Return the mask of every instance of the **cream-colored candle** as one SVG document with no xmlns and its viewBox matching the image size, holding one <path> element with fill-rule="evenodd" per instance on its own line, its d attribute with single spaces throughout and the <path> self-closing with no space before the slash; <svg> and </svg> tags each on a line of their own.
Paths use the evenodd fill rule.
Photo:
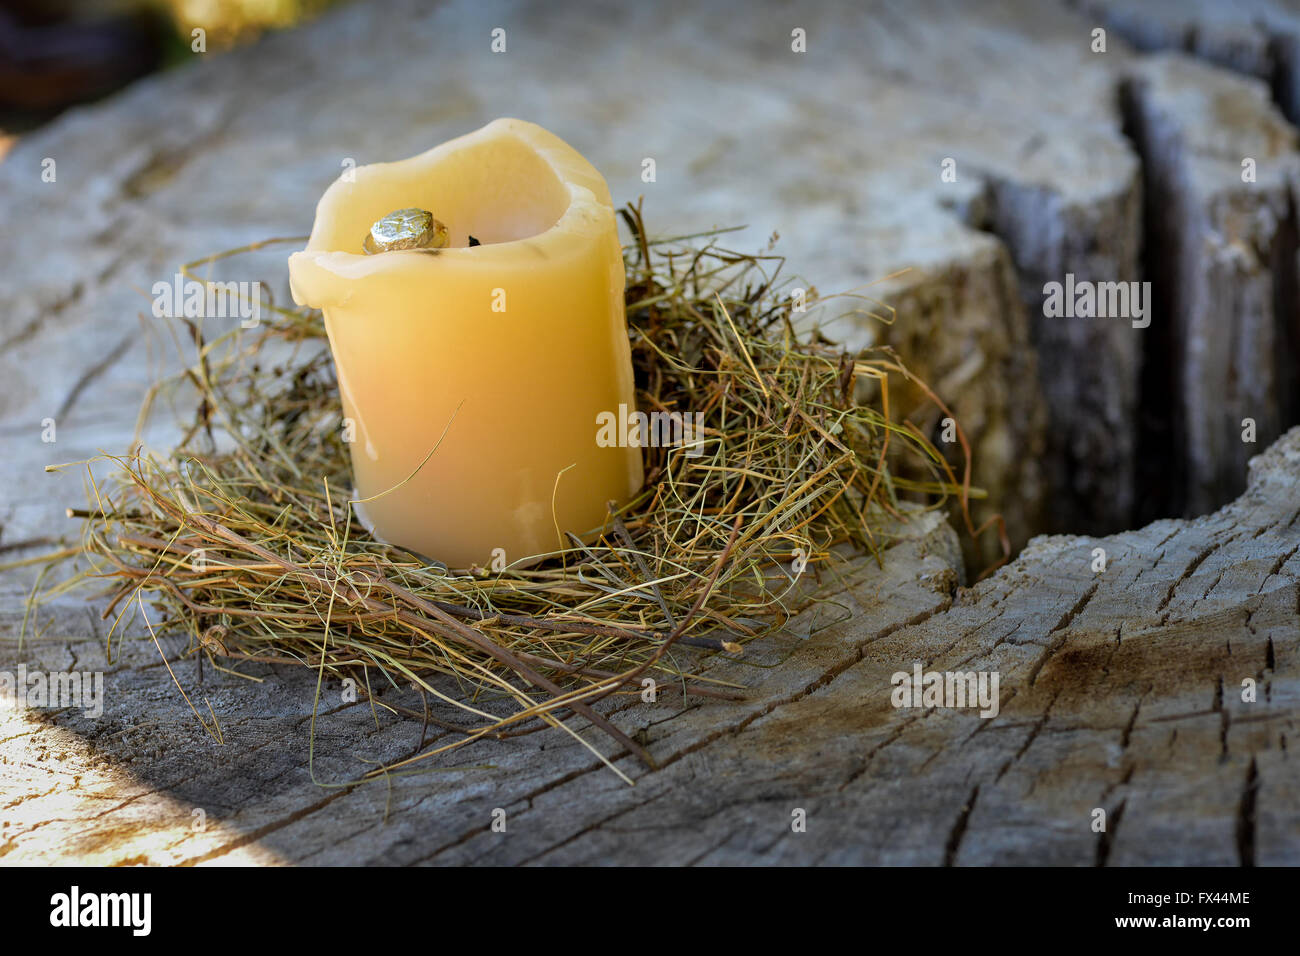
<svg viewBox="0 0 1300 956">
<path fill-rule="evenodd" d="M 561 531 L 587 536 L 604 524 L 607 500 L 627 501 L 643 480 L 639 449 L 598 444 L 597 417 L 636 405 L 623 299 L 624 270 L 608 188 L 600 174 L 569 145 L 535 124 L 504 118 L 410 159 L 361 167 L 331 185 L 320 201 L 308 245 L 288 260 L 294 301 L 322 310 L 338 375 L 358 495 L 377 535 L 455 568 L 515 561 L 566 546 Z M 368 252 L 362 247 L 376 221 L 399 210 L 408 217 L 423 209 L 446 227 L 444 248 Z"/>
</svg>

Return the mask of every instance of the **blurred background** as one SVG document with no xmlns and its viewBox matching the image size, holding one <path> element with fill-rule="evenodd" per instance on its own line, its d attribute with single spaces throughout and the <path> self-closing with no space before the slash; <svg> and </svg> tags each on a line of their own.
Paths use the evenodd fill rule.
<svg viewBox="0 0 1300 956">
<path fill-rule="evenodd" d="M 266 31 L 281 29 L 303 22 L 342 0 L 0 0 L 0 156 L 12 143 L 14 136 L 48 121 L 68 107 L 101 98 L 143 75 L 188 61 L 194 40 L 193 29 L 202 28 L 207 51 L 216 52 L 253 39 Z"/>
</svg>

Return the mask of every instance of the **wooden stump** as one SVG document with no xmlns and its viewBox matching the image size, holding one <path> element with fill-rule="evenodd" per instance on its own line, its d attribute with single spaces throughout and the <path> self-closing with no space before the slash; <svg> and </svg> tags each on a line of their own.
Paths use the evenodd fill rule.
<svg viewBox="0 0 1300 956">
<path fill-rule="evenodd" d="M 644 740 L 663 768 L 653 774 L 618 756 L 637 786 L 627 787 L 567 735 L 547 732 L 459 751 L 425 776 L 325 789 L 417 747 L 422 728 L 323 692 L 312 768 L 306 760 L 316 678 L 295 668 L 252 670 L 261 683 L 198 670 L 175 640 L 162 647 L 190 697 L 219 716 L 224 744 L 205 736 L 151 642 L 116 643 L 109 663 L 96 604 L 65 598 L 30 622 L 24 646 L 0 645 L 0 668 L 105 671 L 104 717 L 0 708 L 0 859 L 25 862 L 490 862 L 1291 863 L 1300 861 L 1294 746 L 1300 690 L 1300 429 L 1284 434 L 1246 472 L 1246 461 L 1296 421 L 1296 148 L 1285 84 L 1289 28 L 1270 26 L 1244 46 L 1207 27 L 1190 53 L 1242 71 L 1239 76 L 1181 53 L 1139 54 L 1125 45 L 1182 47 L 1173 28 L 1144 33 L 1126 5 L 962 4 L 759 6 L 737 21 L 728 5 L 621 10 L 599 25 L 560 4 L 510 14 L 506 55 L 489 52 L 490 22 L 468 2 L 431 7 L 409 0 L 384 11 L 349 5 L 307 28 L 152 79 L 21 139 L 0 165 L 0 251 L 17 281 L 0 290 L 0 416 L 9 454 L 0 465 L 0 560 L 20 558 L 69 529 L 63 508 L 83 503 L 80 475 L 42 467 L 127 448 L 142 390 L 174 352 L 166 322 L 150 317 L 148 290 L 184 260 L 269 236 L 306 232 L 317 196 L 345 165 L 406 156 L 505 113 L 539 121 L 570 140 L 607 174 L 616 198 L 644 196 L 650 226 L 673 234 L 747 222 L 728 242 L 755 250 L 776 230 L 795 270 L 825 293 L 856 286 L 879 302 L 812 315 L 849 345 L 891 342 L 946 399 L 971 437 L 983 500 L 976 517 L 1003 513 L 1017 545 L 1048 529 L 993 578 L 966 589 L 966 563 L 992 557 L 932 516 L 878 566 L 854 562 L 781 635 L 706 666 L 748 688 L 744 703 L 660 701 L 621 708 L 612 719 Z M 1045 316 L 1042 287 L 1069 274 L 1092 281 L 1153 281 L 1153 323 Z M 922 669 L 999 674 L 999 712 L 892 706 L 892 677 Z M 0 575 L 0 629 L 16 637 L 32 573 Z M 269 279 L 284 300 L 283 250 L 242 261 L 235 279 Z M 1099 22 L 1111 30 L 1105 54 L 1089 48 Z M 939 416 L 917 404 L 906 411 L 937 431 Z M 792 28 L 807 30 L 808 53 L 791 51 Z M 172 438 L 165 421 L 145 437 L 161 446 Z M 1256 443 L 1240 440 L 1245 417 L 1257 421 Z M 1241 180 L 1244 157 L 1256 159 L 1256 182 Z M 496 808 L 508 819 L 505 835 L 489 829 Z"/>
</svg>

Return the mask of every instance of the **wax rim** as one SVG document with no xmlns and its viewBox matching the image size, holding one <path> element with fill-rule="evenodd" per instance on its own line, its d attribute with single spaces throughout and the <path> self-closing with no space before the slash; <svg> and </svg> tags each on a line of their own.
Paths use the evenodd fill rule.
<svg viewBox="0 0 1300 956">
<path fill-rule="evenodd" d="M 468 263 L 490 267 L 498 260 L 517 257 L 521 251 L 533 249 L 549 257 L 561 258 L 574 251 L 576 238 L 599 239 L 604 234 L 605 223 L 613 212 L 607 190 L 603 197 L 571 179 L 575 173 L 565 152 L 575 152 L 563 140 L 536 124 L 504 117 L 473 131 L 402 160 L 369 164 L 355 168 L 357 178 L 372 170 L 404 166 L 432 170 L 446 156 L 478 140 L 498 138 L 503 130 L 545 162 L 570 197 L 564 213 L 550 226 L 536 234 L 518 239 L 475 246 L 457 246 L 438 249 L 436 256 L 422 250 L 395 250 L 376 256 L 323 248 L 324 225 L 351 199 L 352 184 L 339 179 L 331 184 L 318 202 L 312 231 L 305 248 L 290 255 L 291 268 L 295 260 L 352 281 L 393 271 L 415 270 L 435 272 L 444 255 Z"/>
</svg>

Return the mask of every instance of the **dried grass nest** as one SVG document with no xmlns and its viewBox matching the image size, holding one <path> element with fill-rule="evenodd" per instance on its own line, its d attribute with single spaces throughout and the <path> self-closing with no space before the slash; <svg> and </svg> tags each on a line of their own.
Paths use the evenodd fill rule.
<svg viewBox="0 0 1300 956">
<path fill-rule="evenodd" d="M 625 248 L 627 314 L 640 410 L 703 413 L 705 450 L 693 458 L 678 448 L 643 448 L 647 481 L 637 498 L 609 514 L 603 535 L 531 564 L 458 572 L 368 535 L 347 495 L 351 480 L 334 372 L 319 313 L 264 304 L 258 329 L 226 328 L 210 340 L 201 320 L 181 319 L 195 350 L 191 365 L 150 388 L 140 419 L 143 427 L 163 394 L 195 398 L 194 415 L 171 454 L 104 455 L 111 473 L 97 478 L 86 461 L 89 507 L 69 511 L 83 520 L 75 574 L 36 595 L 37 602 L 92 581 L 108 582 L 109 657 L 139 612 L 142 636 L 172 633 L 188 637 L 187 652 L 235 674 L 249 662 L 293 663 L 317 670 L 317 705 L 326 681 L 350 678 L 370 705 L 450 731 L 368 775 L 390 774 L 478 740 L 561 727 L 610 763 L 625 748 L 653 767 L 651 755 L 616 726 L 607 698 L 641 694 L 648 679 L 662 692 L 735 699 L 743 688 L 708 677 L 699 665 L 710 654 L 742 655 L 744 644 L 781 627 L 809 589 L 850 552 L 879 554 L 909 513 L 969 499 L 969 453 L 962 481 L 918 427 L 890 418 L 890 381 L 929 391 L 886 347 L 850 354 L 818 333 L 797 309 L 780 256 L 732 253 L 718 246 L 719 232 L 654 240 L 647 235 L 639 204 L 620 211 L 633 240 Z M 423 712 L 384 699 L 385 686 L 422 691 Z M 192 269 L 295 237 L 258 243 L 186 264 Z M 613 739 L 603 749 L 578 732 L 586 720 Z M 191 704 L 197 718 L 219 739 L 220 722 Z M 828 301 L 809 290 L 806 303 L 813 313 Z"/>
</svg>

